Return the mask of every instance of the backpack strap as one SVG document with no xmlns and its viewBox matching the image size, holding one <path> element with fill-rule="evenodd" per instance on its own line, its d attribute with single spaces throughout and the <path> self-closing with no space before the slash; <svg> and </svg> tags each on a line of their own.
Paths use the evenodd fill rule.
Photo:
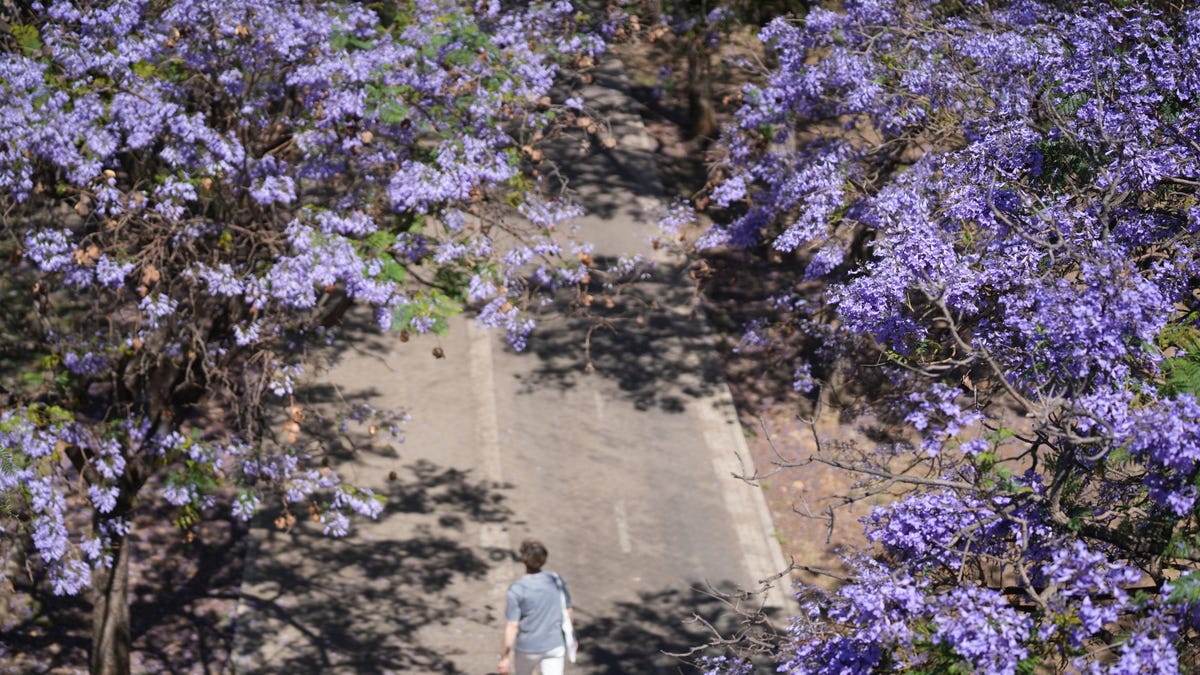
<svg viewBox="0 0 1200 675">
<path fill-rule="evenodd" d="M 564 583 L 557 573 L 551 572 L 550 573 L 555 584 L 558 589 L 560 597 L 560 601 L 563 609 L 567 609 Z"/>
</svg>

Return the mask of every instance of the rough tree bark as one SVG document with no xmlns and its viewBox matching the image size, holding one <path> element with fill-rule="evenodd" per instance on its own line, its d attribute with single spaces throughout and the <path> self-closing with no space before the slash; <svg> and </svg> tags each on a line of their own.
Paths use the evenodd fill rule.
<svg viewBox="0 0 1200 675">
<path fill-rule="evenodd" d="M 687 57 L 687 92 L 689 108 L 689 137 L 711 140 L 715 139 L 718 129 L 714 99 L 710 61 L 710 55 L 702 36 L 691 37 Z"/>
<path fill-rule="evenodd" d="M 128 592 L 129 578 L 129 564 L 128 537 L 113 537 L 113 562 L 110 568 L 100 567 L 95 573 L 93 579 L 93 621 L 90 671 L 92 675 L 127 675 L 131 672 L 130 654 L 131 634 Z"/>
</svg>

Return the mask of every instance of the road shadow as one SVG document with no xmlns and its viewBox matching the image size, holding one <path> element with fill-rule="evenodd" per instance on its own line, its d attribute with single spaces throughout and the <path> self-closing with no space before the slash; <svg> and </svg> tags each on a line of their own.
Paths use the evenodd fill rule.
<svg viewBox="0 0 1200 675">
<path fill-rule="evenodd" d="M 511 551 L 470 548 L 461 544 L 466 523 L 503 523 L 512 517 L 500 490 L 475 480 L 470 472 L 418 461 L 401 468 L 386 490 L 388 501 L 379 520 L 408 519 L 416 523 L 409 536 L 387 541 L 354 536 L 339 541 L 301 523 L 288 532 L 275 530 L 269 523 L 280 514 L 277 509 L 264 515 L 263 542 L 249 542 L 247 525 L 216 516 L 196 527 L 191 536 L 170 525 L 170 511 L 162 505 L 138 517 L 131 573 L 130 609 L 133 671 L 161 673 L 316 673 L 338 668 L 355 673 L 435 672 L 460 673 L 446 654 L 422 646 L 413 638 L 419 628 L 460 618 L 487 622 L 503 608 L 465 607 L 443 593 L 455 580 L 481 578 L 493 565 L 511 566 Z M 54 596 L 40 571 L 30 578 L 17 577 L 9 596 L 20 592 L 22 603 L 6 625 L 0 648 L 0 673 L 51 673 L 87 671 L 92 609 L 87 596 Z M 279 640 L 276 628 L 289 626 L 296 640 L 286 647 L 292 656 L 269 664 L 257 662 L 257 656 Z M 242 595 L 243 572 L 260 582 L 254 595 Z M 253 556 L 244 569 L 246 549 L 280 551 L 280 556 Z M 234 615 L 240 601 L 248 613 L 234 628 Z"/>
<path fill-rule="evenodd" d="M 702 656 L 718 656 L 726 653 L 720 647 L 704 647 L 716 640 L 742 635 L 752 635 L 759 640 L 776 634 L 769 625 L 750 619 L 736 611 L 735 605 L 752 613 L 758 608 L 755 596 L 744 596 L 730 584 L 711 585 L 701 582 L 685 590 L 675 589 L 640 592 L 636 601 L 619 602 L 603 614 L 595 616 L 579 609 L 580 670 L 591 675 L 694 675 L 700 673 L 699 661 Z M 764 660 L 755 672 L 763 674 L 774 672 L 774 668 Z"/>
<path fill-rule="evenodd" d="M 473 477 L 471 473 L 423 461 L 406 466 L 384 491 L 388 501 L 377 525 L 389 528 L 401 520 L 406 532 L 398 537 L 390 528 L 376 537 L 365 527 L 343 539 L 332 539 L 308 522 L 285 532 L 268 526 L 256 531 L 238 621 L 234 664 L 238 673 L 462 673 L 449 653 L 421 644 L 420 629 L 462 620 L 491 624 L 502 608 L 466 606 L 446 591 L 458 581 L 482 579 L 494 565 L 511 565 L 511 553 L 463 546 L 465 523 L 501 523 L 512 517 L 501 493 Z"/>
<path fill-rule="evenodd" d="M 520 377 L 520 391 L 527 392 L 548 388 L 574 389 L 582 378 L 604 378 L 616 384 L 616 397 L 632 402 L 636 409 L 683 413 L 690 401 L 715 394 L 723 381 L 722 365 L 712 344 L 711 333 L 702 314 L 692 311 L 694 296 L 686 280 L 687 268 L 660 266 L 638 281 L 615 292 L 599 287 L 587 290 L 597 298 L 587 307 L 566 307 L 564 302 L 557 309 L 556 316 L 538 325 L 528 339 L 525 354 L 538 360 L 538 364 Z"/>
<path fill-rule="evenodd" d="M 639 112 L 629 108 L 637 104 L 628 94 L 628 82 L 619 59 L 605 54 L 587 74 L 591 81 L 587 85 L 575 80 L 560 83 L 553 97 L 560 101 L 572 95 L 582 96 L 586 107 L 575 118 L 593 121 L 592 132 L 587 130 L 588 125 L 567 127 L 562 134 L 547 141 L 545 145 L 546 166 L 541 169 L 548 179 L 548 189 L 553 193 L 562 193 L 583 206 L 589 215 L 609 220 L 621 217 L 631 218 L 636 222 L 647 222 L 653 215 L 639 208 L 639 198 L 657 200 L 663 193 L 655 157 L 648 144 Z"/>
</svg>

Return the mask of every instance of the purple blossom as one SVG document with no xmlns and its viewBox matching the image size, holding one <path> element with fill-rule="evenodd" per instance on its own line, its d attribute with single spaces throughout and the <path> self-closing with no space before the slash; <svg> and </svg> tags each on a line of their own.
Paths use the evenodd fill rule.
<svg viewBox="0 0 1200 675">
<path fill-rule="evenodd" d="M 121 287 L 137 264 L 133 262 L 118 263 L 103 253 L 96 262 L 96 279 L 104 286 L 114 289 Z"/>
<path fill-rule="evenodd" d="M 265 206 L 277 203 L 286 205 L 292 203 L 296 198 L 294 180 L 289 176 L 277 176 L 271 175 L 263 178 L 255 187 L 250 190 L 250 196 L 258 203 Z"/>
<path fill-rule="evenodd" d="M 120 492 L 118 487 L 114 486 L 103 486 L 93 485 L 88 487 L 88 492 L 94 506 L 99 513 L 110 513 L 115 507 Z"/>
<path fill-rule="evenodd" d="M 1029 636 L 1033 621 L 1009 605 L 1001 594 L 989 589 L 967 586 L 955 589 L 935 599 L 938 606 L 932 622 L 936 630 L 932 638 L 933 642 L 947 645 L 980 672 L 1001 673 L 1016 673 L 1018 664 L 1029 652 L 1022 644 Z"/>
<path fill-rule="evenodd" d="M 95 376 L 103 372 L 109 366 L 109 360 L 105 355 L 87 352 L 81 355 L 76 352 L 72 351 L 65 354 L 63 361 L 66 368 L 76 375 Z"/>
<path fill-rule="evenodd" d="M 179 304 L 174 299 L 160 294 L 146 296 L 141 302 L 139 306 L 146 320 L 147 326 L 152 329 L 157 329 L 160 325 L 160 320 L 173 314 Z"/>
<path fill-rule="evenodd" d="M 91 583 L 91 568 L 83 561 L 73 558 L 68 558 L 50 564 L 49 568 L 52 591 L 56 595 L 76 595 L 82 590 L 89 587 Z"/>
<path fill-rule="evenodd" d="M 248 493 L 242 493 L 234 500 L 232 509 L 233 515 L 243 521 L 249 521 L 257 512 L 260 504 L 259 500 L 255 495 Z"/>
<path fill-rule="evenodd" d="M 327 513 L 322 515 L 321 520 L 324 534 L 335 537 L 343 537 L 347 535 L 349 531 L 349 521 L 344 514 L 337 512 Z"/>
</svg>

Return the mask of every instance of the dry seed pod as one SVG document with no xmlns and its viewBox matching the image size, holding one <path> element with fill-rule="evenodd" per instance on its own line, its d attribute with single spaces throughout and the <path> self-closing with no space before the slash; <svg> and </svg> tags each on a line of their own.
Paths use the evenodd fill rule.
<svg viewBox="0 0 1200 675">
<path fill-rule="evenodd" d="M 297 442 L 299 438 L 300 426 L 295 420 L 288 420 L 281 427 L 285 434 L 288 443 L 293 444 Z"/>
</svg>

